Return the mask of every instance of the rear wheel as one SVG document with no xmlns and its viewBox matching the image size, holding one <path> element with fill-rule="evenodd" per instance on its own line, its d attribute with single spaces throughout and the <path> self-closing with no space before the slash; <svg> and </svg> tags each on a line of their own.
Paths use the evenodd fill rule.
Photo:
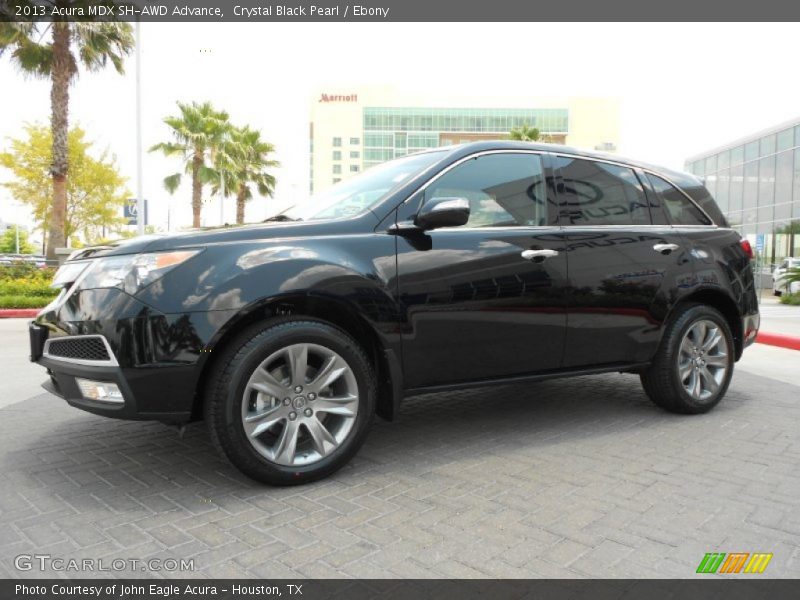
<svg viewBox="0 0 800 600">
<path fill-rule="evenodd" d="M 727 391 L 733 371 L 735 349 L 729 325 L 723 316 L 714 308 L 704 305 L 687 305 L 672 321 L 668 326 L 661 344 L 652 364 L 640 377 L 646 393 L 655 404 L 672 412 L 687 414 L 705 413 L 717 405 Z"/>
<path fill-rule="evenodd" d="M 355 453 L 363 442 L 371 423 L 375 404 L 375 379 L 368 359 L 357 343 L 344 332 L 326 323 L 310 321 L 294 320 L 255 328 L 244 333 L 217 363 L 211 378 L 205 405 L 206 419 L 214 441 L 233 464 L 251 478 L 274 485 L 289 485 L 309 482 L 327 476 L 342 467 Z"/>
</svg>

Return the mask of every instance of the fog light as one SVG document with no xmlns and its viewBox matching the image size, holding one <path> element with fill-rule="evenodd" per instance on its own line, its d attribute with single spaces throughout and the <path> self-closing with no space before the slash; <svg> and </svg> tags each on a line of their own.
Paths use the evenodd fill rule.
<svg viewBox="0 0 800 600">
<path fill-rule="evenodd" d="M 116 384 L 108 382 L 95 381 L 78 378 L 75 379 L 84 398 L 91 400 L 99 401 L 122 404 L 125 402 L 121 392 Z"/>
</svg>

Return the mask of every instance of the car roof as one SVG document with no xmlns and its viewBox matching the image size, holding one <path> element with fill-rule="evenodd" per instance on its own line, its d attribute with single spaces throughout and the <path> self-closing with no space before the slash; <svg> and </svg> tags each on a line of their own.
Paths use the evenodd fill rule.
<svg viewBox="0 0 800 600">
<path fill-rule="evenodd" d="M 676 183 L 683 186 L 692 187 L 703 183 L 700 179 L 691 174 L 605 152 L 587 150 L 559 144 L 528 142 L 509 140 L 490 140 L 462 144 L 431 149 L 430 151 L 449 151 L 451 157 L 461 157 L 476 153 L 497 150 L 523 150 L 567 154 L 583 158 L 610 161 L 663 174 Z"/>
</svg>

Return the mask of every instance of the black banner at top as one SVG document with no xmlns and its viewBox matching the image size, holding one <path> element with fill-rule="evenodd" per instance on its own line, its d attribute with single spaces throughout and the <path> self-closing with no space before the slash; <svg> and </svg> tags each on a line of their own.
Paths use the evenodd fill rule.
<svg viewBox="0 0 800 600">
<path fill-rule="evenodd" d="M 164 1 L 135 0 L 128 2 L 117 2 L 110 0 L 0 0 L 0 21 L 105 20 L 155 22 L 463 22 L 554 22 L 558 21 L 617 22 L 667 21 L 672 22 L 800 21 L 800 2 L 789 0 L 658 0 L 571 0 L 567 2 L 555 0 L 362 0 L 354 2 L 339 0 L 287 0 L 276 2 L 269 0 L 204 0 Z M 681 43 L 680 32 L 676 31 L 675 43 Z"/>
</svg>

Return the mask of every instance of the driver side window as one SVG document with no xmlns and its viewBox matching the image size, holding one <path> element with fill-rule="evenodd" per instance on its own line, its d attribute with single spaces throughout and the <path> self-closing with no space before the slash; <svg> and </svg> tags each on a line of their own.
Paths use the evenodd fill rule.
<svg viewBox="0 0 800 600">
<path fill-rule="evenodd" d="M 537 154 L 501 153 L 484 155 L 470 159 L 449 171 L 428 187 L 425 192 L 425 202 L 442 197 L 467 199 L 470 203 L 470 218 L 463 227 L 538 226 L 547 224 L 547 199 L 541 159 Z"/>
</svg>

